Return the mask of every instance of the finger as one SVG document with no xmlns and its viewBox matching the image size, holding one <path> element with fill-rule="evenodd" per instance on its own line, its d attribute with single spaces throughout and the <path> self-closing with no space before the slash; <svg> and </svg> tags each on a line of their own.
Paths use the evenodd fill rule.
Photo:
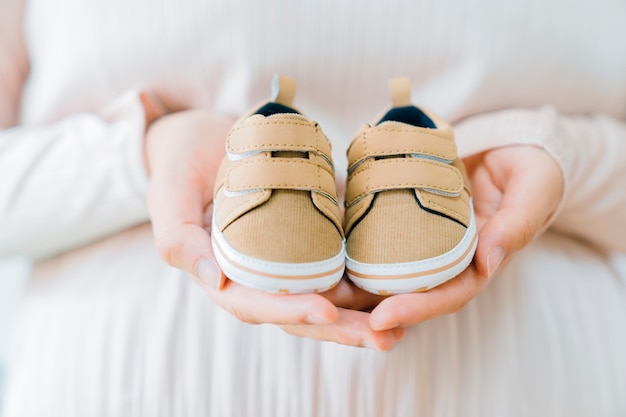
<svg viewBox="0 0 626 417">
<path fill-rule="evenodd" d="M 462 273 L 451 280 L 426 292 L 396 295 L 383 300 L 371 313 L 370 322 L 371 328 L 378 331 L 414 325 L 437 317 L 459 311 L 487 285 L 488 281 L 477 273 L 475 267 L 471 266 Z"/>
<path fill-rule="evenodd" d="M 367 292 L 357 287 L 345 276 L 340 282 L 340 283 L 330 290 L 320 294 L 338 307 L 355 310 L 368 311 L 375 307 L 384 297 Z"/>
<path fill-rule="evenodd" d="M 148 162 L 147 169 L 151 177 L 160 174 L 167 177 L 173 174 L 179 177 L 189 176 L 195 174 L 209 183 L 214 183 L 211 179 L 217 171 L 218 166 L 224 153 L 223 141 L 232 125 L 232 118 L 222 115 L 216 115 L 200 110 L 191 110 L 172 114 L 155 121 L 146 134 L 144 149 Z"/>
<path fill-rule="evenodd" d="M 357 347 L 364 347 L 382 351 L 388 351 L 407 334 L 404 328 L 377 331 L 372 329 L 369 324 L 369 313 L 345 309 L 339 309 L 339 319 L 332 324 L 320 325 L 290 325 L 282 326 L 283 330 L 294 335 L 311 338 L 322 341 L 330 341 L 345 345 Z"/>
<path fill-rule="evenodd" d="M 331 302 L 317 294 L 274 294 L 246 287 L 227 279 L 222 289 L 218 290 L 212 287 L 205 287 L 209 295 L 217 304 L 239 320 L 252 324 L 268 323 L 279 324 L 326 324 L 334 322 L 338 319 L 338 310 Z"/>
<path fill-rule="evenodd" d="M 184 224 L 174 227 L 161 229 L 157 226 L 153 226 L 157 249 L 162 258 L 169 264 L 180 269 L 184 270 L 200 280 L 205 285 L 211 288 L 218 289 L 223 286 L 225 279 L 214 257 L 209 234 L 202 227 L 192 224 Z"/>
<path fill-rule="evenodd" d="M 157 249 L 162 258 L 169 264 L 197 276 L 217 289 L 220 279 L 220 275 L 214 259 L 209 232 L 205 231 L 204 216 L 204 203 L 202 193 L 197 190 L 197 186 L 190 180 L 184 181 L 173 173 L 170 177 L 161 176 L 152 180 L 148 193 L 148 204 L 150 208 L 153 232 Z"/>
<path fill-rule="evenodd" d="M 471 177 L 476 168 L 481 165 L 484 157 L 485 152 L 470 155 L 463 158 L 463 163 L 466 170 L 467 174 Z"/>
<path fill-rule="evenodd" d="M 513 167 L 506 175 L 501 202 L 496 212 L 484 225 L 480 231 L 478 248 L 476 254 L 476 264 L 479 272 L 485 276 L 490 277 L 507 258 L 511 254 L 523 248 L 543 230 L 547 221 L 560 201 L 562 186 L 559 168 L 549 155 L 537 148 L 526 148 L 525 153 L 525 161 L 535 161 L 533 165 L 522 163 Z"/>
<path fill-rule="evenodd" d="M 140 92 L 139 97 L 141 102 L 144 109 L 145 116 L 146 126 L 148 126 L 155 120 L 163 115 L 168 113 L 168 110 L 165 105 L 161 102 L 156 94 L 152 92 L 144 91 L 145 92 Z"/>
<path fill-rule="evenodd" d="M 147 136 L 146 143 L 146 152 L 152 168 L 148 192 L 148 202 L 157 249 L 165 261 L 196 276 L 214 288 L 218 288 L 223 281 L 214 259 L 206 220 L 205 213 L 211 211 L 212 186 L 215 174 L 223 153 L 223 142 L 214 139 L 223 138 L 229 124 L 228 118 L 209 115 L 201 111 L 188 111 L 161 118 L 154 123 Z"/>
</svg>

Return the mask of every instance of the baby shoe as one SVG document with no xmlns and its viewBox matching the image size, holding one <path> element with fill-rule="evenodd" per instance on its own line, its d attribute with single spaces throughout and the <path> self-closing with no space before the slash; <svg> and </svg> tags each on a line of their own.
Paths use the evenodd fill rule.
<svg viewBox="0 0 626 417">
<path fill-rule="evenodd" d="M 477 244 L 477 232 L 469 185 L 463 163 L 458 157 L 451 127 L 436 115 L 412 105 L 410 97 L 410 83 L 408 79 L 394 79 L 389 83 L 393 107 L 374 123 L 361 128 L 348 149 L 349 164 L 346 197 L 345 227 L 347 256 L 346 267 L 348 277 L 358 286 L 370 292 L 383 295 L 425 291 L 453 278 L 465 269 L 472 260 Z"/>
<path fill-rule="evenodd" d="M 295 90 L 295 80 L 275 75 L 273 83 L 273 100 L 258 106 L 237 121 L 228 134 L 226 145 L 227 154 L 220 167 L 215 185 L 212 238 L 215 257 L 226 276 L 243 285 L 274 293 L 320 292 L 332 288 L 342 278 L 345 262 L 345 249 L 332 160 L 330 143 L 316 122 L 308 118 L 292 106 Z"/>
</svg>

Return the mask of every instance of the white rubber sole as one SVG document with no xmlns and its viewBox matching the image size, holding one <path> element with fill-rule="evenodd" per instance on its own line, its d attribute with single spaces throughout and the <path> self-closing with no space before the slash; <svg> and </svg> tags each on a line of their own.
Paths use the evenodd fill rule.
<svg viewBox="0 0 626 417">
<path fill-rule="evenodd" d="M 322 292 L 333 288 L 341 279 L 344 273 L 345 263 L 345 244 L 341 246 L 342 250 L 334 257 L 323 261 L 297 264 L 272 262 L 248 256 L 237 251 L 229 245 L 221 232 L 213 227 L 212 232 L 212 245 L 217 262 L 224 273 L 228 278 L 242 285 L 272 293 L 301 293 Z"/>
<path fill-rule="evenodd" d="M 358 262 L 346 255 L 346 268 L 349 279 L 357 286 L 371 293 L 382 295 L 386 295 L 426 291 L 443 283 L 455 277 L 468 267 L 472 260 L 477 246 L 478 240 L 475 219 L 473 209 L 471 213 L 470 224 L 458 245 L 448 252 L 434 258 L 412 262 L 389 264 L 369 264 Z"/>
</svg>

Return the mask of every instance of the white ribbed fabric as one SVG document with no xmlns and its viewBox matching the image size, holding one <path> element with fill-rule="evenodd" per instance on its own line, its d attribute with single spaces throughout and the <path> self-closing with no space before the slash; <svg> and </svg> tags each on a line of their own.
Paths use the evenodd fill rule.
<svg viewBox="0 0 626 417">
<path fill-rule="evenodd" d="M 626 239 L 626 134 L 624 120 L 626 108 L 626 3 L 619 0 L 529 0 L 522 2 L 487 0 L 348 2 L 113 0 L 28 0 L 22 30 L 15 0 L 6 0 L 10 13 L 0 17 L 0 124 L 6 125 L 19 113 L 20 125 L 0 131 L 0 254 L 40 257 L 23 299 L 9 362 L 4 416 L 80 416 L 609 416 L 626 415 Z M 141 156 L 144 117 L 136 92 L 153 91 L 174 107 L 200 107 L 237 116 L 268 95 L 269 78 L 276 71 L 298 79 L 297 107 L 319 122 L 331 140 L 339 179 L 345 178 L 345 151 L 356 129 L 388 107 L 387 78 L 411 76 L 414 100 L 455 123 L 460 151 L 465 155 L 496 146 L 526 143 L 547 148 L 564 170 L 566 193 L 551 230 L 520 253 L 479 297 L 458 313 L 415 326 L 392 352 L 381 353 L 295 338 L 274 327 L 244 325 L 215 307 L 190 278 L 157 259 L 148 224 L 143 197 L 146 185 Z M 25 75 L 17 40 L 23 31 L 31 69 L 20 101 L 17 86 Z"/>
<path fill-rule="evenodd" d="M 154 253 L 147 225 L 40 265 L 28 289 L 17 326 L 6 401 L 6 416 L 386 416 L 487 416 L 618 415 L 626 406 L 623 394 L 626 377 L 623 353 L 626 349 L 624 288 L 625 256 L 603 259 L 586 246 L 556 234 L 547 234 L 521 253 L 488 289 L 462 311 L 412 328 L 405 339 L 388 354 L 295 338 L 270 325 L 254 326 L 243 324 L 210 303 L 202 290 L 181 272 L 166 267 Z"/>
</svg>

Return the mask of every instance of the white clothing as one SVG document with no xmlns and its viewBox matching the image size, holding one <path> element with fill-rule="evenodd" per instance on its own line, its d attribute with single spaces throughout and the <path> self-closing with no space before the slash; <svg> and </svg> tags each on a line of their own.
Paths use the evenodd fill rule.
<svg viewBox="0 0 626 417">
<path fill-rule="evenodd" d="M 459 0 L 399 2 L 348 2 L 109 0 L 28 0 L 21 20 L 19 0 L 5 0 L 7 13 L 0 20 L 0 97 L 0 122 L 9 128 L 0 131 L 0 255 L 27 255 L 38 260 L 21 309 L 10 362 L 5 416 L 421 416 L 614 416 L 626 414 L 626 168 L 626 3 L 616 0 L 533 1 Z M 411 76 L 414 101 L 453 122 L 462 155 L 509 144 L 529 144 L 544 147 L 558 162 L 564 174 L 565 194 L 550 230 L 514 257 L 488 288 L 459 313 L 414 326 L 392 352 L 382 353 L 296 338 L 270 325 L 252 326 L 238 322 L 213 304 L 185 273 L 166 266 L 155 253 L 144 200 L 147 181 L 142 163 L 143 116 L 137 91 L 153 91 L 170 103 L 238 116 L 268 96 L 269 80 L 275 71 L 298 79 L 297 107 L 320 124 L 331 140 L 339 183 L 345 178 L 345 151 L 357 128 L 390 106 L 385 81 L 399 75 Z"/>
</svg>

